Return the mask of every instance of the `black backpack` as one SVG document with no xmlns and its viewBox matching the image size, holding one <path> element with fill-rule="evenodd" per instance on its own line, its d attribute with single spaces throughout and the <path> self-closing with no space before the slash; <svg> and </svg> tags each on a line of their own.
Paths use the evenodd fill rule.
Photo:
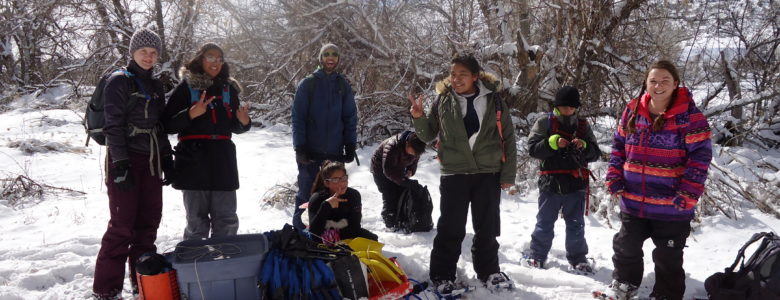
<svg viewBox="0 0 780 300">
<path fill-rule="evenodd" d="M 128 101 L 125 110 L 128 111 L 138 102 L 138 98 L 149 98 L 140 81 L 130 72 L 124 68 L 102 75 L 88 103 L 83 123 L 88 136 L 84 146 L 88 146 L 90 137 L 101 146 L 106 144 L 103 128 L 105 124 L 104 105 L 103 94 L 108 78 L 116 72 L 121 72 L 126 76 L 134 79 L 130 84 Z M 143 94 L 138 94 L 138 87 L 142 89 Z"/>
<path fill-rule="evenodd" d="M 410 180 L 409 184 L 401 194 L 398 203 L 398 210 L 397 214 L 398 228 L 402 230 L 406 233 L 417 232 L 425 232 L 430 231 L 433 227 L 432 215 L 433 205 L 427 186 L 422 186 L 415 180 Z"/>
<path fill-rule="evenodd" d="M 734 263 L 723 272 L 716 273 L 707 278 L 704 284 L 710 300 L 759 300 L 780 299 L 780 237 L 771 232 L 761 232 L 754 235 L 739 251 Z M 762 240 L 757 249 L 749 259 L 745 262 L 745 251 L 747 247 L 759 240 Z M 735 268 L 741 260 L 740 268 L 737 272 Z"/>
</svg>

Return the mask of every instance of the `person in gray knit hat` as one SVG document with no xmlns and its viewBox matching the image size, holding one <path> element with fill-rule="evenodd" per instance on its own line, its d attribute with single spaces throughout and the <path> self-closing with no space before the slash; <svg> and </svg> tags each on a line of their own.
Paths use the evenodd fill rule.
<svg viewBox="0 0 780 300">
<path fill-rule="evenodd" d="M 172 149 L 161 123 L 160 118 L 165 108 L 165 92 L 161 81 L 154 77 L 153 68 L 159 58 L 162 43 L 158 35 L 148 29 L 139 29 L 132 37 L 129 47 L 130 59 L 124 69 L 112 73 L 105 82 L 103 93 L 105 124 L 103 128 L 107 146 L 106 181 L 110 217 L 95 264 L 93 284 L 93 299 L 122 299 L 126 265 L 129 265 L 132 294 L 138 294 L 139 289 L 136 274 L 135 263 L 143 253 L 157 251 L 155 243 L 162 212 L 162 198 L 163 172 L 166 180 L 170 182 L 173 169 Z"/>
<path fill-rule="evenodd" d="M 293 225 L 301 230 L 305 228 L 301 218 L 303 211 L 299 206 L 310 201 L 312 186 L 320 167 L 325 160 L 339 161 L 347 163 L 355 160 L 357 112 L 355 101 L 351 86 L 342 74 L 336 71 L 340 58 L 339 48 L 333 44 L 329 43 L 322 46 L 317 57 L 320 67 L 312 74 L 308 76 L 299 83 L 294 99 L 291 115 L 293 127 L 293 142 L 298 170 L 298 189 L 293 220 Z"/>
</svg>

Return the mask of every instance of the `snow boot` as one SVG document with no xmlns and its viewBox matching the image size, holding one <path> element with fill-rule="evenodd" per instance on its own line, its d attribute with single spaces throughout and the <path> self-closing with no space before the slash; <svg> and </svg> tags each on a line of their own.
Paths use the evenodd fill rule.
<svg viewBox="0 0 780 300">
<path fill-rule="evenodd" d="M 617 280 L 613 280 L 612 284 L 610 286 L 612 295 L 610 296 L 615 300 L 632 300 L 637 296 L 638 292 L 638 286 L 633 285 L 629 283 L 623 282 L 618 282 Z"/>
</svg>

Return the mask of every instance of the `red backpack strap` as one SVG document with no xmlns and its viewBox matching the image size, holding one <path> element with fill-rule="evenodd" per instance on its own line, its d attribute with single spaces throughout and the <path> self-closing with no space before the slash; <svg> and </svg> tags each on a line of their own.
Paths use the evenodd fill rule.
<svg viewBox="0 0 780 300">
<path fill-rule="evenodd" d="M 498 130 L 501 150 L 502 150 L 502 157 L 501 159 L 502 163 L 506 162 L 505 144 L 505 140 L 503 134 L 503 127 L 501 121 L 501 117 L 503 108 L 500 99 L 497 99 L 493 96 L 496 115 L 496 125 Z"/>
</svg>

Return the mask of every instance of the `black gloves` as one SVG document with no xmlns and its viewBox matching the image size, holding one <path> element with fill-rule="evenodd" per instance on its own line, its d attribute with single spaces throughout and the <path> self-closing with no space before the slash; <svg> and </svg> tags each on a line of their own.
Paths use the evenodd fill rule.
<svg viewBox="0 0 780 300">
<path fill-rule="evenodd" d="M 344 157 L 344 163 L 348 163 L 352 162 L 355 158 L 356 152 L 355 153 L 356 148 L 356 144 L 352 143 L 348 144 L 345 144 L 344 147 L 345 156 Z"/>
<path fill-rule="evenodd" d="M 296 161 L 298 164 L 307 165 L 311 163 L 311 159 L 310 159 L 305 146 L 299 146 L 294 148 Z"/>
<path fill-rule="evenodd" d="M 176 176 L 174 164 L 174 160 L 172 155 L 168 155 L 162 158 L 161 165 L 164 176 L 160 176 L 163 178 L 162 183 L 164 185 L 169 185 L 173 183 L 176 178 Z"/>
<path fill-rule="evenodd" d="M 120 190 L 125 191 L 130 190 L 134 185 L 134 179 L 131 170 L 130 160 L 125 159 L 113 162 L 111 172 L 111 180 Z"/>
</svg>

